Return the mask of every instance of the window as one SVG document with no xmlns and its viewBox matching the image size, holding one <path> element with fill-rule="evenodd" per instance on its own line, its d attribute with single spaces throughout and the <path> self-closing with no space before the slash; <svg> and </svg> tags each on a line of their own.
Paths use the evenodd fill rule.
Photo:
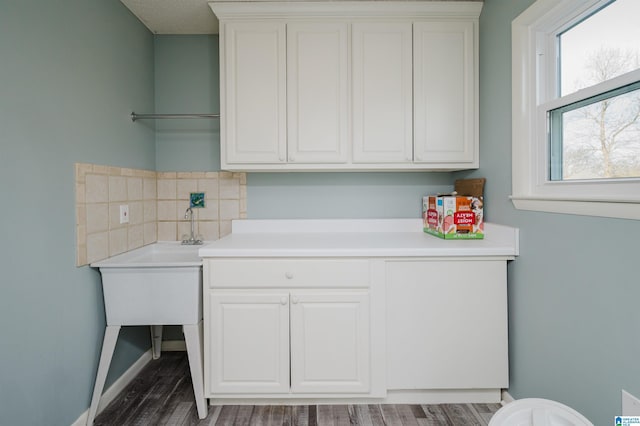
<svg viewBox="0 0 640 426">
<path fill-rule="evenodd" d="M 640 16 L 640 0 L 539 0 L 512 22 L 513 124 L 513 201 L 516 208 L 555 212 L 640 219 L 640 26 L 629 16 Z"/>
</svg>

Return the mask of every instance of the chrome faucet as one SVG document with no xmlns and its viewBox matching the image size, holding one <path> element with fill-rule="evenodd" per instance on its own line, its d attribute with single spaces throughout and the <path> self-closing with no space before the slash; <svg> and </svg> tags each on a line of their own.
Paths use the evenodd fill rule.
<svg viewBox="0 0 640 426">
<path fill-rule="evenodd" d="M 183 236 L 182 245 L 198 245 L 203 244 L 202 240 L 196 237 L 194 233 L 194 216 L 193 211 L 191 207 L 186 210 L 184 218 L 186 219 L 190 219 L 190 235 L 188 239 L 184 239 L 186 236 Z"/>
</svg>

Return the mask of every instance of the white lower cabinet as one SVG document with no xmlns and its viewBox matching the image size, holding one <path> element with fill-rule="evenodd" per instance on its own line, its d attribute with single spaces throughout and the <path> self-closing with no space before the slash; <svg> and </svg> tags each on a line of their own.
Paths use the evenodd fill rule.
<svg viewBox="0 0 640 426">
<path fill-rule="evenodd" d="M 370 388 L 369 311 L 369 295 L 367 291 L 323 291 L 307 293 L 291 293 L 291 391 L 298 393 L 368 393 Z"/>
<path fill-rule="evenodd" d="M 507 307 L 506 260 L 493 260 L 452 259 L 448 260 L 423 260 L 389 261 L 386 266 L 387 286 L 387 389 L 495 389 L 508 388 Z"/>
<path fill-rule="evenodd" d="M 207 378 L 210 385 L 209 393 L 286 393 L 289 389 L 289 294 L 284 292 L 257 292 L 209 291 L 210 314 L 208 320 L 211 325 L 209 346 L 211 367 L 208 372 Z"/>
<path fill-rule="evenodd" d="M 225 259 L 205 261 L 205 277 L 209 284 L 205 289 L 205 393 L 211 398 L 250 395 L 278 397 L 289 396 L 310 396 L 369 395 L 372 391 L 372 345 L 370 319 L 371 305 L 369 262 L 365 260 L 348 261 L 337 259 L 332 261 L 302 260 L 297 261 L 256 259 L 252 260 Z M 327 288 L 313 288 L 308 285 L 318 284 L 322 278 Z"/>
<path fill-rule="evenodd" d="M 209 258 L 204 261 L 204 296 L 205 396 L 219 402 L 236 398 L 264 400 L 268 399 L 347 400 L 382 398 L 392 403 L 475 402 L 495 402 L 500 400 L 500 389 L 508 387 L 507 294 L 506 257 L 326 258 L 262 258 Z"/>
</svg>

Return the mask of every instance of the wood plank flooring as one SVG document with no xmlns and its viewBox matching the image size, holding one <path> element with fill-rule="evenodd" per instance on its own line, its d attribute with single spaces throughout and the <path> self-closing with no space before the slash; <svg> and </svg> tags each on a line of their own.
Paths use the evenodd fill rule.
<svg viewBox="0 0 640 426">
<path fill-rule="evenodd" d="M 181 426 L 185 425 L 202 426 L 255 426 L 340 426 L 344 425 L 399 426 L 486 426 L 493 414 L 500 408 L 500 404 L 383 405 L 319 405 L 297 406 L 242 406 L 236 405 L 210 406 L 208 418 L 202 420 L 198 419 L 191 382 L 186 352 L 164 352 L 159 360 L 151 361 L 143 370 L 96 419 L 94 424 L 98 426 L 152 425 Z"/>
</svg>

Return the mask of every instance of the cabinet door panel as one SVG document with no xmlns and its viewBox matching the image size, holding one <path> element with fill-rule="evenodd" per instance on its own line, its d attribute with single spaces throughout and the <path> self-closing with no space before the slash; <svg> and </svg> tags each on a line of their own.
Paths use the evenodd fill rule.
<svg viewBox="0 0 640 426">
<path fill-rule="evenodd" d="M 463 260 L 459 261 L 400 261 L 387 263 L 387 341 L 388 389 L 432 389 L 507 388 L 508 384 L 506 261 L 479 261 Z"/>
<path fill-rule="evenodd" d="M 412 124 L 412 23 L 354 23 L 352 27 L 353 87 L 353 163 L 374 163 L 411 162 L 413 141 Z"/>
<path fill-rule="evenodd" d="M 346 161 L 348 138 L 348 26 L 344 23 L 296 23 L 287 25 L 287 114 L 289 162 L 302 163 L 340 163 Z"/>
<path fill-rule="evenodd" d="M 289 312 L 288 293 L 281 292 L 269 293 L 250 293 L 218 292 L 212 291 L 209 300 L 211 312 L 209 320 L 211 331 L 209 352 L 212 357 L 206 362 L 213 367 L 206 375 L 211 386 L 210 391 L 216 393 L 287 393 L 289 389 Z"/>
<path fill-rule="evenodd" d="M 414 22 L 414 109 L 415 148 L 414 158 L 415 162 L 444 163 L 473 163 L 475 158 L 476 96 L 474 41 L 474 27 L 472 22 Z"/>
<path fill-rule="evenodd" d="M 232 164 L 237 163 L 277 163 L 286 161 L 286 106 L 285 25 L 281 23 L 243 22 L 243 23 L 226 23 L 224 34 L 223 90 L 222 103 L 223 118 L 222 139 L 222 161 Z"/>
<path fill-rule="evenodd" d="M 368 392 L 370 387 L 369 302 L 368 292 L 317 292 L 311 293 L 293 292 L 291 296 L 291 392 L 302 393 L 338 393 L 342 392 L 363 393 Z"/>
</svg>

